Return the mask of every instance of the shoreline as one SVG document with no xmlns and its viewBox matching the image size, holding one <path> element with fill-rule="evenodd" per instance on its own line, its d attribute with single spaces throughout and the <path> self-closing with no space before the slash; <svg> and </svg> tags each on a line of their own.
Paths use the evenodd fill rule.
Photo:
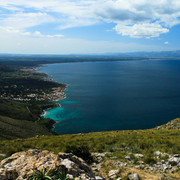
<svg viewBox="0 0 180 180">
<path fill-rule="evenodd" d="M 53 94 L 50 99 L 46 100 L 49 102 L 52 102 L 53 103 L 52 106 L 45 108 L 43 108 L 41 114 L 40 112 L 40 117 L 44 118 L 45 119 L 50 119 L 50 121 L 52 124 L 50 130 L 52 132 L 57 134 L 58 133 L 52 130 L 56 127 L 54 126 L 57 122 L 53 119 L 44 117 L 46 115 L 46 111 L 59 107 L 63 107 L 62 106 L 58 101 L 65 99 L 66 99 L 66 95 L 65 93 L 67 86 L 67 84 L 61 83 L 58 82 L 52 79 L 49 78 L 52 76 L 46 73 L 43 73 L 44 75 L 43 81 L 44 79 L 44 81 L 48 80 L 54 82 L 58 84 L 63 84 L 66 86 L 62 88 L 63 87 L 57 87 L 53 89 L 52 90 L 51 94 Z M 31 72 L 35 71 L 33 72 L 42 73 L 39 68 L 37 67 L 43 67 L 47 64 L 42 64 L 44 65 L 39 65 L 35 67 L 33 67 L 31 71 L 31 69 L 29 69 Z"/>
<path fill-rule="evenodd" d="M 65 87 L 63 91 L 64 95 L 63 93 L 63 97 L 56 99 L 51 100 L 56 104 L 58 105 L 55 107 L 54 106 L 43 110 L 42 114 L 40 115 L 44 118 L 45 118 L 44 116 L 46 115 L 46 111 L 47 111 L 54 108 L 59 107 L 63 106 L 59 103 L 56 103 L 56 101 L 58 101 L 62 100 L 66 98 L 66 94 L 64 93 L 66 91 L 66 88 Z M 172 119 L 167 122 L 167 123 L 159 125 L 160 126 L 155 126 L 151 128 L 147 128 L 150 129 L 157 129 L 155 130 L 161 129 L 161 126 L 163 126 L 172 121 L 174 121 L 174 119 Z M 43 67 L 50 64 L 64 64 L 64 62 L 59 62 L 61 63 L 49 63 L 38 66 L 39 67 Z M 54 123 L 55 124 L 58 122 L 50 118 L 48 119 L 50 119 L 54 121 L 54 122 L 53 126 L 51 130 L 56 133 L 58 132 L 53 131 L 54 127 Z M 89 63 L 89 61 L 85 62 L 65 62 L 68 63 Z M 47 75 L 46 79 L 49 79 L 47 78 L 52 76 L 46 73 L 43 73 Z M 146 130 L 146 128 L 144 129 L 131 129 L 135 131 L 138 130 Z M 50 79 L 48 80 L 58 83 L 60 83 L 52 79 Z M 121 130 L 109 130 L 112 131 L 124 131 L 123 129 Z M 163 60 L 161 59 L 147 59 L 150 60 Z M 104 61 L 95 61 L 98 62 L 106 62 Z M 102 132 L 100 131 L 94 131 L 97 132 Z M 166 59 L 164 60 L 168 60 L 170 59 Z M 111 62 L 113 61 L 109 61 L 107 62 Z M 67 84 L 65 84 L 66 86 L 67 88 Z M 40 70 L 39 68 L 38 71 L 40 71 Z M 178 119 L 178 118 L 179 117 L 175 118 Z M 40 73 L 42 72 L 38 72 Z M 84 134 L 83 132 L 82 134 Z"/>
</svg>

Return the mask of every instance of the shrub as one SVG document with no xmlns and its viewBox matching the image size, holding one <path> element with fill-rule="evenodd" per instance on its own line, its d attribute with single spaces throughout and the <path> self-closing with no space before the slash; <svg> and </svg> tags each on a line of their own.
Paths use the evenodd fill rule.
<svg viewBox="0 0 180 180">
<path fill-rule="evenodd" d="M 34 172 L 30 174 L 28 178 L 28 180 L 68 180 L 67 175 L 66 177 L 67 172 L 65 167 L 61 166 L 56 166 L 55 169 L 51 170 L 49 170 L 45 168 L 42 171 L 35 169 L 32 171 Z"/>
<path fill-rule="evenodd" d="M 73 146 L 68 145 L 67 147 L 66 145 L 66 149 L 65 152 L 67 153 L 71 153 L 77 156 L 82 158 L 87 164 L 88 162 L 88 164 L 93 162 L 94 161 L 92 156 L 91 155 L 90 151 L 89 153 L 89 149 L 88 147 L 84 145 L 77 146 L 71 145 Z"/>
<path fill-rule="evenodd" d="M 154 159 L 155 158 L 150 155 L 148 155 L 148 156 L 144 158 L 144 162 L 147 164 L 151 164 L 151 165 L 156 163 L 157 161 Z"/>
<path fill-rule="evenodd" d="M 35 169 L 32 171 L 34 172 L 29 175 L 28 180 L 52 180 L 52 179 L 50 175 L 51 174 L 50 171 L 48 171 L 45 167 L 42 171 Z"/>
</svg>

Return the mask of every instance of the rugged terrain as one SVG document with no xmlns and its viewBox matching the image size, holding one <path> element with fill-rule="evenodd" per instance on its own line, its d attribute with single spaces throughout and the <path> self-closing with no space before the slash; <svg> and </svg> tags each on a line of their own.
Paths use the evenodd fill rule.
<svg viewBox="0 0 180 180">
<path fill-rule="evenodd" d="M 16 156 L 20 156 L 24 158 L 24 154 L 31 151 L 27 149 L 33 148 L 39 150 L 33 150 L 33 152 L 44 152 L 48 156 L 44 155 L 46 160 L 50 153 L 53 155 L 66 152 L 67 153 L 73 153 L 84 160 L 92 170 L 93 174 L 98 178 L 111 179 L 127 179 L 131 176 L 145 180 L 173 179 L 177 180 L 180 179 L 180 133 L 179 126 L 172 126 L 162 125 L 164 126 L 153 129 L 143 130 L 119 131 L 99 132 L 83 134 L 47 136 L 38 136 L 33 138 L 25 139 L 5 140 L 0 142 L 1 147 L 0 152 L 1 159 L 8 157 L 14 153 L 17 153 L 10 157 L 10 159 Z M 17 157 L 12 161 L 8 159 L 1 161 L 1 172 L 6 171 L 8 167 L 15 168 L 17 161 Z M 170 122 L 176 124 L 180 124 L 180 119 L 176 119 Z M 15 152 L 23 151 L 28 150 L 26 152 L 18 153 Z M 92 178 L 88 176 L 84 179 Z M 47 164 L 44 160 L 45 167 Z M 42 168 L 44 164 L 41 162 Z M 77 178 L 81 175 L 73 177 Z M 48 151 L 42 151 L 47 149 Z"/>
</svg>

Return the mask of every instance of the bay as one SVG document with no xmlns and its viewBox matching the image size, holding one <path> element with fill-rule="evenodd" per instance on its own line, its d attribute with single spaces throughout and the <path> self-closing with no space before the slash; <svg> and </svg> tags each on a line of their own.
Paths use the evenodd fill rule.
<svg viewBox="0 0 180 180">
<path fill-rule="evenodd" d="M 50 64 L 40 67 L 40 72 L 49 74 L 53 80 L 67 84 L 67 88 L 65 92 L 66 98 L 58 102 L 63 106 L 55 108 L 46 111 L 45 117 L 54 119 L 57 123 L 55 125 L 54 131 L 60 134 L 64 134 L 83 133 L 97 131 L 122 130 L 143 129 L 152 128 L 156 126 L 161 125 L 177 117 L 180 117 L 180 61 L 176 60 L 140 60 L 140 61 L 98 62 L 76 63 Z"/>
</svg>

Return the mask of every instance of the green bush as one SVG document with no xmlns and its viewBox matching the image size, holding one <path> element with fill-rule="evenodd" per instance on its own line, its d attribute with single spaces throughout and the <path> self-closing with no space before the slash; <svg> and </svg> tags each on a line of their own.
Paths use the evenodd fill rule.
<svg viewBox="0 0 180 180">
<path fill-rule="evenodd" d="M 91 155 L 90 151 L 89 153 L 89 149 L 88 147 L 84 145 L 76 146 L 72 145 L 68 145 L 67 147 L 66 145 L 66 149 L 65 152 L 67 153 L 71 153 L 77 156 L 82 158 L 85 162 L 89 164 L 93 162 L 94 161 L 92 156 Z"/>
<path fill-rule="evenodd" d="M 55 169 L 51 170 L 49 170 L 45 168 L 41 171 L 36 169 L 33 170 L 33 174 L 32 172 L 28 177 L 28 180 L 68 180 L 67 175 L 66 177 L 67 172 L 66 168 L 62 166 L 56 166 Z"/>
<path fill-rule="evenodd" d="M 30 174 L 28 178 L 28 180 L 52 180 L 52 179 L 50 175 L 52 173 L 45 168 L 41 171 L 36 169 L 33 170 L 33 173 Z"/>
<path fill-rule="evenodd" d="M 157 162 L 155 158 L 151 155 L 149 155 L 144 158 L 144 162 L 147 164 L 150 164 L 151 165 L 156 163 Z"/>
</svg>

